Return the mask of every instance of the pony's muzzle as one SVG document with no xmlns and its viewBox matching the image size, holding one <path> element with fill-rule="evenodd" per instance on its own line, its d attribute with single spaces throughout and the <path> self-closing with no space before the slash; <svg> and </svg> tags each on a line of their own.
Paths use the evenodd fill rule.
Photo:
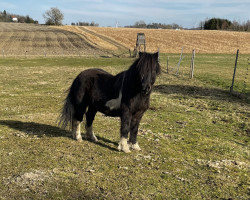
<svg viewBox="0 0 250 200">
<path fill-rule="evenodd" d="M 149 94 L 150 93 L 152 88 L 151 85 L 147 85 L 143 88 L 142 92 L 145 94 Z"/>
</svg>

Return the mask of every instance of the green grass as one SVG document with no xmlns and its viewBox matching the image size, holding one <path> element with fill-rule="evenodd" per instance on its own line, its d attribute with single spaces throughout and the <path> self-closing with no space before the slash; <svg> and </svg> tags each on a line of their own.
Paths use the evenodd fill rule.
<svg viewBox="0 0 250 200">
<path fill-rule="evenodd" d="M 156 82 L 151 98 L 151 106 L 144 116 L 140 125 L 140 134 L 137 139 L 143 151 L 127 154 L 117 151 L 120 122 L 118 118 L 110 118 L 98 113 L 94 122 L 94 130 L 99 139 L 99 143 L 93 143 L 86 141 L 79 143 L 73 140 L 70 132 L 58 128 L 56 121 L 65 95 L 64 91 L 69 87 L 76 75 L 85 69 L 92 67 L 102 68 L 114 74 L 126 69 L 134 60 L 129 58 L 40 58 L 26 59 L 16 58 L 0 59 L 0 162 L 0 199 L 248 199 L 250 194 L 249 170 L 250 166 L 250 158 L 249 142 L 250 130 L 249 119 L 250 115 L 249 98 L 250 89 L 249 75 L 245 79 L 248 55 L 240 55 L 235 82 L 235 90 L 239 95 L 229 95 L 229 89 L 232 78 L 235 55 L 196 55 L 194 79 L 190 80 L 188 76 L 191 57 L 187 55 L 180 66 L 179 77 L 175 76 L 175 70 L 166 75 L 166 56 L 170 57 L 169 63 L 171 70 L 178 61 L 179 55 L 171 55 L 160 55 L 163 72 Z"/>
</svg>

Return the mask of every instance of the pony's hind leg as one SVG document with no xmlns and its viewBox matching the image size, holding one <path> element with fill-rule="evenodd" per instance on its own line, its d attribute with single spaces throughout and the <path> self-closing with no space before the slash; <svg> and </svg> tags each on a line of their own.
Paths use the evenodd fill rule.
<svg viewBox="0 0 250 200">
<path fill-rule="evenodd" d="M 80 142 L 82 141 L 81 130 L 80 132 L 81 121 L 73 120 L 72 123 L 72 129 L 73 139 L 75 139 Z"/>
<path fill-rule="evenodd" d="M 93 121 L 97 112 L 94 108 L 90 106 L 88 109 L 87 113 L 86 114 L 86 123 L 85 127 L 86 131 L 86 139 L 89 140 L 96 142 L 98 141 L 98 140 L 95 135 L 93 131 Z"/>
<path fill-rule="evenodd" d="M 73 139 L 77 139 L 76 140 L 81 142 L 82 140 L 81 131 L 80 129 L 81 123 L 83 120 L 83 116 L 86 110 L 86 105 L 82 106 L 77 106 L 75 107 L 75 111 L 74 116 L 72 120 L 72 127 Z"/>
</svg>

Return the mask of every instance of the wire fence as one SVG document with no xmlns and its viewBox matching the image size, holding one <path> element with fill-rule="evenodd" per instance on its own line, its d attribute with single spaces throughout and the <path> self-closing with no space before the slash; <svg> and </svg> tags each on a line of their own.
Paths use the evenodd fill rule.
<svg viewBox="0 0 250 200">
<path fill-rule="evenodd" d="M 183 54 L 183 46 L 180 54 L 166 54 L 162 53 L 160 57 L 160 61 L 162 66 L 165 73 L 174 75 L 180 77 L 184 77 L 188 79 L 199 79 L 203 81 L 209 82 L 215 85 L 222 85 L 223 88 L 226 89 L 230 88 L 233 76 L 235 61 L 235 55 L 229 54 L 195 54 L 195 50 L 194 50 L 188 54 Z M 105 58 L 118 57 L 132 57 L 131 52 L 128 50 L 122 52 L 118 52 L 104 51 L 97 49 L 77 49 L 63 50 L 60 48 L 56 49 L 47 49 L 43 49 L 35 50 L 26 50 L 14 49 L 6 51 L 7 50 L 2 49 L 2 58 L 35 58 L 37 57 L 41 58 L 66 57 L 81 58 L 94 57 L 98 58 L 101 57 Z M 245 94 L 250 95 L 250 79 L 249 75 L 250 59 L 249 55 L 243 55 L 239 54 L 239 62 L 235 76 L 235 83 L 234 90 L 241 93 Z"/>
<path fill-rule="evenodd" d="M 249 75 L 250 59 L 249 55 L 241 54 L 235 59 L 235 55 L 231 54 L 195 54 L 195 50 L 194 50 L 188 54 L 183 54 L 183 47 L 180 54 L 167 54 L 161 57 L 161 62 L 163 70 L 166 74 L 173 75 L 178 77 L 192 80 L 193 79 L 202 81 L 208 83 L 217 87 L 221 87 L 225 90 L 230 91 L 230 87 L 234 86 L 233 87 L 233 94 L 238 93 L 245 94 L 250 96 L 250 77 Z M 232 83 L 232 79 L 235 79 L 233 85 Z M 195 68 L 193 67 L 195 62 Z"/>
</svg>

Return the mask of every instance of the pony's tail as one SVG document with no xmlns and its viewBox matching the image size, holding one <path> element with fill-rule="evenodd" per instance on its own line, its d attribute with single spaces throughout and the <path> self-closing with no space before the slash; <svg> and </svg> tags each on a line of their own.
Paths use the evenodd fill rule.
<svg viewBox="0 0 250 200">
<path fill-rule="evenodd" d="M 64 105 L 61 111 L 61 113 L 58 119 L 58 123 L 61 128 L 63 129 L 67 129 L 68 126 L 70 128 L 68 129 L 72 129 L 72 123 L 74 111 L 74 107 L 72 103 L 71 102 L 70 98 L 71 96 L 71 91 L 70 93 L 71 88 L 70 87 L 69 92 L 64 102 Z"/>
</svg>

